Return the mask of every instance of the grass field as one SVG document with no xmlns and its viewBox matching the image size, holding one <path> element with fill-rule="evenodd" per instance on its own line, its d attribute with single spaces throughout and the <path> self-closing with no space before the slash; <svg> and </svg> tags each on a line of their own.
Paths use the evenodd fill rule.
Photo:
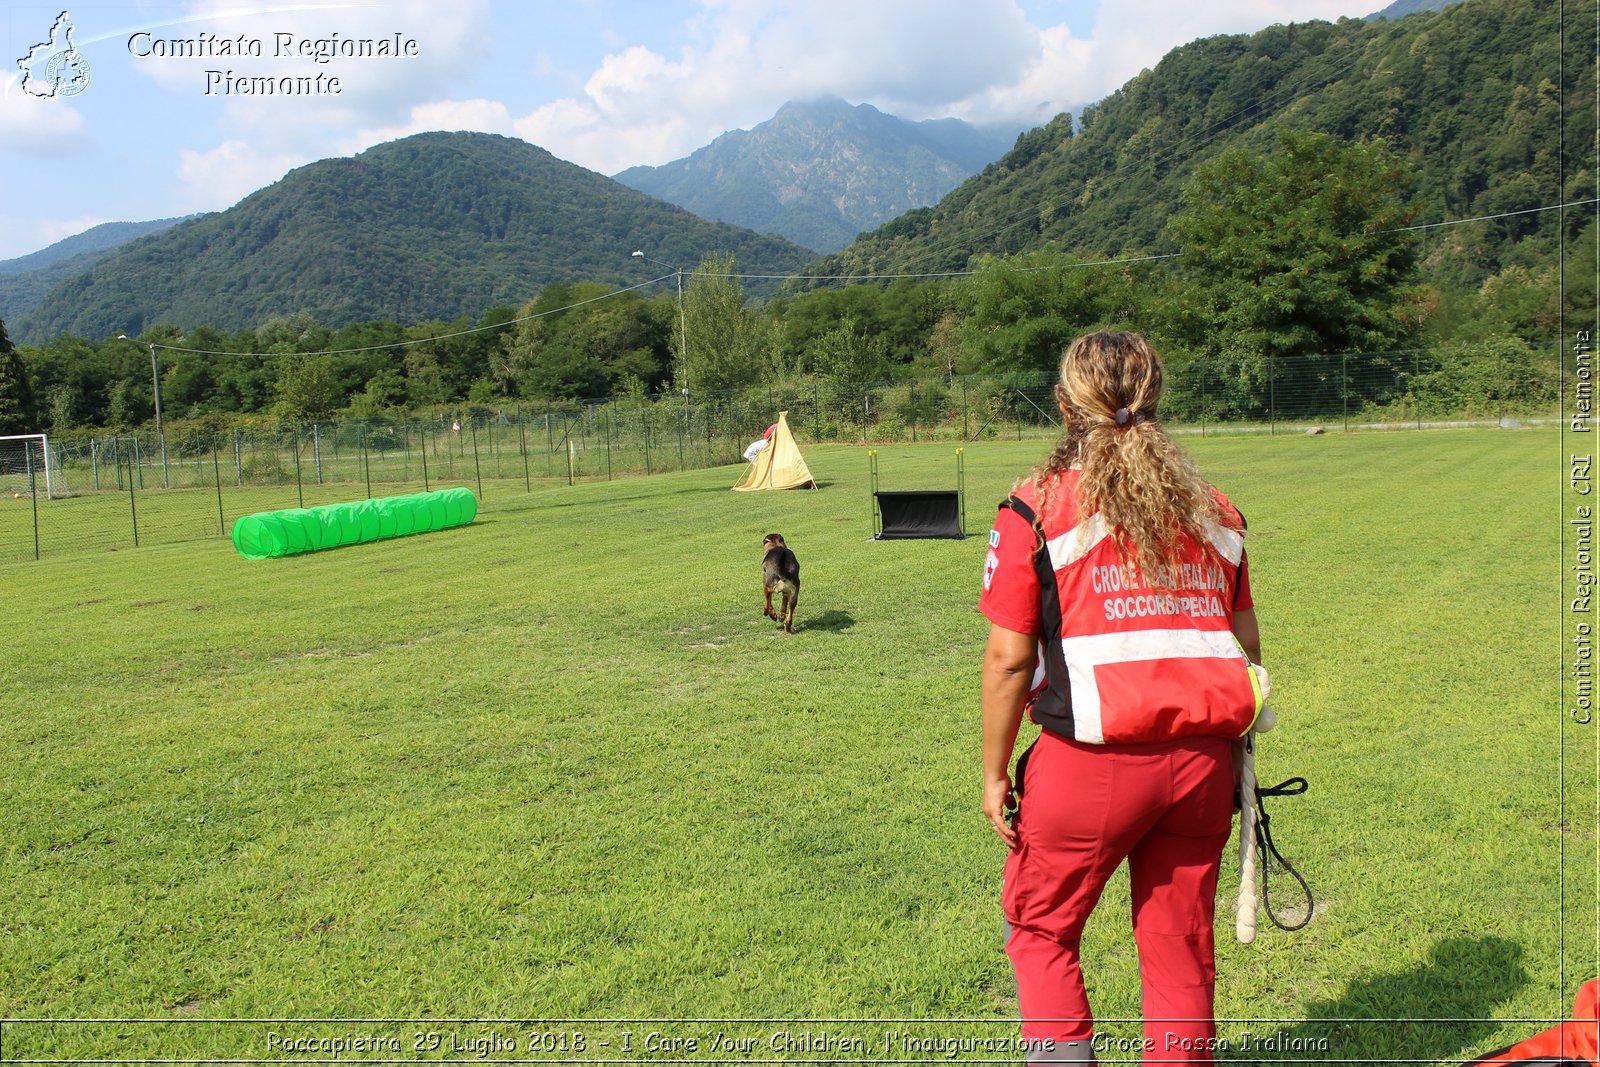
<svg viewBox="0 0 1600 1067">
<path fill-rule="evenodd" d="M 407 1058 L 623 1058 L 620 1033 L 697 1036 L 698 1045 L 635 1050 L 647 1058 L 714 1058 L 713 1025 L 658 1020 L 835 1020 L 809 1030 L 878 1035 L 864 1057 L 838 1047 L 832 1059 L 1015 1059 L 893 1043 L 882 1020 L 915 1020 L 917 1034 L 1010 1036 L 1016 1014 L 997 905 L 1001 848 L 978 811 L 977 673 L 987 624 L 974 609 L 991 507 L 1043 450 L 1032 441 L 967 447 L 968 541 L 873 542 L 864 448 L 808 449 L 819 493 L 731 494 L 732 467 L 541 490 L 493 499 L 470 528 L 252 564 L 219 538 L 0 568 L 12 625 L 0 671 L 0 805 L 6 813 L 0 910 L 0 1059 L 327 1058 L 326 1039 L 353 1032 L 394 1034 Z M 1219 916 L 1218 1010 L 1225 1062 L 1453 1062 L 1543 1028 L 1593 971 L 1594 761 L 1562 757 L 1560 493 L 1566 472 L 1555 430 L 1465 431 L 1184 441 L 1249 518 L 1252 577 L 1281 724 L 1261 745 L 1261 779 L 1307 775 L 1311 793 L 1272 805 L 1277 840 L 1313 882 L 1320 910 L 1308 929 L 1238 946 Z M 1119 875 L 1085 937 L 1086 972 L 1113 1063 L 1138 1032 L 1138 970 Z M 784 532 L 804 565 L 795 635 L 759 617 L 760 537 Z M 947 488 L 955 480 L 951 446 L 881 449 L 883 489 Z M 770 1046 L 776 1024 L 746 1022 L 721 1028 L 760 1040 L 721 1059 L 829 1059 L 813 1047 Z M 589 1020 L 541 1029 L 462 1020 Z M 397 1021 L 269 1024 L 268 1019 Z"/>
</svg>

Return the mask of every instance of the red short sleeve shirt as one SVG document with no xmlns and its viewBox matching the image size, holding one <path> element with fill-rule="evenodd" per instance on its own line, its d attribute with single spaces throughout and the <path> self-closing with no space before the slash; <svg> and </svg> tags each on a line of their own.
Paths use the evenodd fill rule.
<svg viewBox="0 0 1600 1067">
<path fill-rule="evenodd" d="M 1042 628 L 1040 587 L 1032 559 L 1038 540 L 1033 527 L 1011 508 L 1002 507 L 999 511 L 990 534 L 979 605 L 982 612 L 994 624 L 1019 633 L 1039 634 Z"/>
</svg>

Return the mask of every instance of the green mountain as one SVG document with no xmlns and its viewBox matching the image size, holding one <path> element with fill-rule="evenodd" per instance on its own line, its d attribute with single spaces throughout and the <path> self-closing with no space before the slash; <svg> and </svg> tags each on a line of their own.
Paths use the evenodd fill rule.
<svg viewBox="0 0 1600 1067">
<path fill-rule="evenodd" d="M 614 176 L 623 184 L 679 205 L 697 214 L 783 237 L 825 252 L 840 250 L 862 232 L 912 209 L 932 204 L 1010 148 L 1018 130 L 974 126 L 956 119 L 912 122 L 888 115 L 866 104 L 852 106 L 836 96 L 812 101 L 786 103 L 773 118 L 748 130 L 731 131 L 687 157 L 658 167 L 633 167 Z"/>
<path fill-rule="evenodd" d="M 1467 286 L 1507 265 L 1548 261 L 1555 248 L 1558 212 L 1507 214 L 1593 197 L 1594 122 L 1567 121 L 1563 160 L 1561 114 L 1592 119 L 1595 84 L 1593 23 L 1574 10 L 1565 29 L 1567 85 L 1557 87 L 1560 6 L 1543 0 L 1469 0 L 1397 20 L 1318 22 L 1274 26 L 1254 34 L 1205 38 L 1181 47 L 1082 114 L 1077 131 L 1067 114 L 1022 136 L 1013 150 L 938 203 L 893 220 L 812 269 L 817 274 L 907 273 L 964 270 L 985 254 L 1014 254 L 1049 248 L 1109 255 L 1176 252 L 1166 221 L 1180 208 L 1182 192 L 1196 166 L 1230 146 L 1270 153 L 1279 128 L 1330 133 L 1349 140 L 1384 138 L 1415 175 L 1410 201 L 1419 223 L 1503 215 L 1489 222 L 1428 232 L 1422 237 L 1425 268 L 1433 280 Z M 1569 239 L 1594 217 L 1593 206 L 1568 213 Z"/>
<path fill-rule="evenodd" d="M 56 242 L 41 250 L 16 258 L 0 261 L 0 276 L 12 276 L 80 260 L 97 252 L 107 253 L 136 238 L 161 231 L 194 216 L 184 216 L 143 222 L 113 222 L 101 224 Z"/>
<path fill-rule="evenodd" d="M 0 317 L 16 317 L 32 310 L 50 289 L 68 279 L 84 272 L 126 243 L 143 236 L 163 231 L 192 216 L 142 222 L 121 222 L 105 223 L 64 239 L 33 253 L 0 262 Z"/>
<path fill-rule="evenodd" d="M 405 322 L 478 315 L 491 305 L 519 305 L 548 283 L 580 280 L 627 286 L 665 272 L 660 262 L 692 268 L 707 251 L 733 253 L 738 269 L 759 273 L 791 272 L 815 254 L 790 242 L 698 218 L 518 140 L 480 133 L 427 133 L 380 145 L 351 158 L 326 159 L 295 170 L 227 210 L 197 218 L 116 251 L 89 270 L 53 288 L 34 310 L 11 322 L 18 337 L 36 342 L 67 332 L 96 338 L 121 330 L 134 335 L 160 322 L 240 330 L 301 312 L 329 327 L 378 318 Z M 640 247 L 658 264 L 630 257 Z"/>
</svg>

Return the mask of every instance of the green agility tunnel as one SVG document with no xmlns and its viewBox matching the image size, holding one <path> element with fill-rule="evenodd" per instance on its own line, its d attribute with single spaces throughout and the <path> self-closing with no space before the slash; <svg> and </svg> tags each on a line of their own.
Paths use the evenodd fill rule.
<svg viewBox="0 0 1600 1067">
<path fill-rule="evenodd" d="M 477 501 L 470 489 L 459 487 L 437 491 L 297 509 L 263 512 L 242 517 L 233 525 L 232 540 L 239 553 L 247 559 L 271 558 L 451 528 L 472 522 L 477 513 Z"/>
</svg>

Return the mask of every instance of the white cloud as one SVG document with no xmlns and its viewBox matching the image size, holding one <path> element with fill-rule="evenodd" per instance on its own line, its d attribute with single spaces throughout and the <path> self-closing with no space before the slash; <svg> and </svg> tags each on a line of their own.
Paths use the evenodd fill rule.
<svg viewBox="0 0 1600 1067">
<path fill-rule="evenodd" d="M 1090 38 L 1075 37 L 1065 24 L 1037 29 L 1041 48 L 1035 61 L 1010 80 L 998 80 L 958 103 L 950 113 L 975 121 L 1018 121 L 1042 123 L 1061 111 L 1105 98 L 1144 69 L 1154 67 L 1167 52 L 1198 38 L 1220 34 L 1253 33 L 1273 24 L 1323 19 L 1331 21 L 1348 14 L 1349 0 L 1234 0 L 1184 3 L 1171 0 L 1104 0 Z"/>
<path fill-rule="evenodd" d="M 924 112 L 946 106 L 1013 74 L 1018 68 L 1035 61 L 1041 51 L 1038 34 L 1012 0 L 916 0 L 864 3 L 855 0 L 832 0 L 828 3 L 792 8 L 764 25 L 753 43 L 757 73 L 784 72 L 787 84 L 814 94 L 831 91 L 850 98 L 877 101 L 898 113 Z"/>
<path fill-rule="evenodd" d="M 262 40 L 269 53 L 280 31 L 315 40 L 401 34 L 418 39 L 422 54 L 412 59 L 345 59 L 323 64 L 283 58 L 241 61 L 234 69 L 251 75 L 316 72 L 339 74 L 347 88 L 339 97 L 234 100 L 219 104 L 220 146 L 182 153 L 183 202 L 219 208 L 280 177 L 286 169 L 332 154 L 352 154 L 384 141 L 428 130 L 472 130 L 515 135 L 601 173 L 682 157 L 729 130 L 761 123 L 787 101 L 834 94 L 911 119 L 948 116 L 1029 126 L 1106 95 L 1172 48 L 1202 35 L 1256 30 L 1273 22 L 1336 16 L 1349 0 L 1102 0 L 1092 37 L 1075 37 L 1066 25 L 1035 27 L 1013 0 L 701 0 L 676 34 L 673 49 L 619 41 L 574 91 L 518 115 L 500 98 L 454 98 L 449 90 L 469 64 L 482 61 L 481 36 L 494 31 L 487 0 L 394 0 L 375 7 L 344 5 L 247 14 L 227 0 L 206 0 L 194 9 L 195 17 L 160 34 L 192 39 L 202 31 Z M 174 90 L 194 95 L 213 59 L 149 59 L 134 66 Z M 534 49 L 525 56 L 530 72 L 549 70 L 550 54 Z"/>
<path fill-rule="evenodd" d="M 505 105 L 498 101 L 475 99 L 463 101 L 443 101 L 413 106 L 406 121 L 392 126 L 362 130 L 347 140 L 342 150 L 353 155 L 373 145 L 423 132 L 436 131 L 472 131 L 517 136 L 516 124 Z"/>
<path fill-rule="evenodd" d="M 446 122 L 448 112 L 473 113 L 467 129 L 491 118 L 492 107 L 428 102 L 479 54 L 482 37 L 491 30 L 487 0 L 388 0 L 381 4 L 344 2 L 290 7 L 244 6 L 232 0 L 199 0 L 182 20 L 144 27 L 130 60 L 133 69 L 169 92 L 213 106 L 220 142 L 210 150 L 181 149 L 176 177 L 182 187 L 173 200 L 200 209 L 222 209 L 303 164 L 425 128 L 428 121 Z M 323 77 L 340 79 L 338 94 L 205 97 L 208 69 L 228 72 L 237 78 Z M 341 42 L 394 42 L 416 41 L 416 55 L 340 55 Z M 210 52 L 192 57 L 172 54 L 183 50 Z"/>
<path fill-rule="evenodd" d="M 347 134 L 352 129 L 403 122 L 412 108 L 433 98 L 478 56 L 480 42 L 491 29 L 487 0 L 452 0 L 447 4 L 422 0 L 389 0 L 382 4 L 338 3 L 262 10 L 223 0 L 204 0 L 182 22 L 147 28 L 148 38 L 138 40 L 132 68 L 170 91 L 190 96 L 205 94 L 208 70 L 221 70 L 247 79 L 321 75 L 339 80 L 338 94 L 232 97 L 216 93 L 220 121 L 232 137 L 249 130 L 251 138 L 268 140 L 281 150 L 317 131 Z M 343 55 L 352 42 L 393 43 L 416 41 L 416 55 Z M 212 52 L 192 57 L 159 53 L 198 48 Z M 224 47 L 237 53 L 240 39 L 250 44 L 246 55 L 215 54 Z"/>
<path fill-rule="evenodd" d="M 1155 60 L 1176 46 L 1204 36 L 1233 33 L 1252 33 L 1275 23 L 1306 22 L 1315 19 L 1331 21 L 1352 14 L 1349 0 L 1234 0 L 1185 3 L 1168 0 L 1119 0 L 1102 3 L 1094 34 L 1096 42 L 1133 47 L 1152 55 L 1142 66 L 1154 66 Z M 1374 0 L 1373 9 L 1383 6 L 1383 0 Z"/>
<path fill-rule="evenodd" d="M 236 0 L 202 0 L 181 20 L 148 27 L 130 47 L 133 69 L 170 90 L 188 94 L 203 90 L 205 69 L 228 69 L 249 77 L 329 74 L 341 79 L 341 94 L 319 101 L 356 112 L 399 112 L 433 91 L 474 58 L 475 47 L 491 29 L 487 0 L 453 0 L 449 3 L 433 3 L 428 0 L 387 0 L 383 3 L 326 3 L 266 9 Z M 416 41 L 416 53 L 393 58 L 344 52 L 357 42 L 393 42 L 397 38 Z M 199 49 L 205 55 L 161 54 Z M 242 55 L 236 43 L 247 43 Z"/>
<path fill-rule="evenodd" d="M 583 166 L 608 173 L 639 163 L 656 164 L 689 153 L 724 132 L 766 120 L 786 101 L 834 94 L 911 118 L 950 114 L 967 97 L 1038 62 L 1044 45 L 1013 0 L 822 0 L 801 5 L 770 0 L 705 0 L 705 8 L 689 25 L 694 42 L 672 57 L 638 44 L 619 49 L 603 58 L 578 94 L 548 103 L 515 121 L 519 135 Z"/>
<path fill-rule="evenodd" d="M 287 170 L 311 161 L 303 155 L 269 153 L 243 140 L 229 140 L 206 153 L 186 149 L 179 152 L 178 176 L 188 189 L 183 201 L 191 206 L 187 210 L 216 210 L 229 207 L 248 194 L 281 178 Z"/>
<path fill-rule="evenodd" d="M 686 25 L 691 43 L 670 55 L 639 44 L 619 47 L 600 61 L 580 90 L 513 120 L 518 135 L 582 165 L 608 174 L 635 164 L 656 164 L 688 154 L 728 130 L 767 120 L 786 101 L 835 94 L 910 119 L 952 116 L 978 121 L 1038 125 L 1064 110 L 1103 98 L 1173 48 L 1204 35 L 1253 32 L 1273 23 L 1340 16 L 1349 0 L 1103 0 L 1092 36 L 1076 37 L 1066 25 L 1034 26 L 1014 0 L 815 0 L 807 5 L 777 0 L 702 0 L 702 10 Z"/>
<path fill-rule="evenodd" d="M 46 98 L 34 96 L 22 90 L 18 78 L 12 74 L 0 90 L 0 144 L 4 144 L 6 152 L 43 160 L 59 160 L 77 155 L 90 146 L 82 114 L 62 98 Z"/>
</svg>

